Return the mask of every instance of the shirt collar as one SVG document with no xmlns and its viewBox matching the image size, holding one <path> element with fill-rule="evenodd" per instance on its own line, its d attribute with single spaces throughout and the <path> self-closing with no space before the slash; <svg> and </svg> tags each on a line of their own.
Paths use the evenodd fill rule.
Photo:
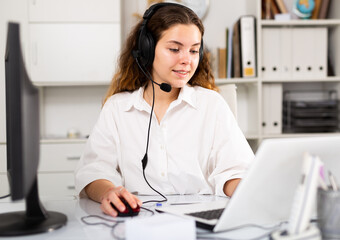
<svg viewBox="0 0 340 240">
<path fill-rule="evenodd" d="M 150 110 L 150 106 L 146 104 L 146 103 L 143 97 L 145 87 L 141 87 L 133 92 L 132 91 L 132 95 L 129 101 L 126 101 L 124 108 L 124 111 L 128 111 L 133 107 L 140 111 L 144 110 L 146 111 Z M 191 106 L 196 109 L 197 107 L 197 94 L 194 87 L 188 86 L 190 85 L 185 85 L 181 90 L 179 94 L 178 98 L 176 101 L 179 103 L 183 101 L 187 103 Z"/>
<path fill-rule="evenodd" d="M 181 90 L 177 100 L 186 102 L 187 103 L 191 106 L 196 109 L 197 107 L 197 94 L 195 90 L 195 87 L 189 86 L 187 83 Z"/>
</svg>

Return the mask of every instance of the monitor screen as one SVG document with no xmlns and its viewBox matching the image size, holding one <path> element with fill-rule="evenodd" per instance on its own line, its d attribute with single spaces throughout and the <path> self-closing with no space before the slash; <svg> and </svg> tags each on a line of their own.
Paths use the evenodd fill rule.
<svg viewBox="0 0 340 240">
<path fill-rule="evenodd" d="M 15 23 L 8 23 L 7 43 L 5 53 L 6 117 L 6 132 L 7 154 L 7 170 L 12 200 L 26 199 L 26 211 L 4 213 L 0 214 L 0 236 L 11 236 L 32 234 L 50 231 L 61 227 L 66 224 L 67 219 L 65 215 L 60 213 L 45 210 L 39 199 L 37 180 L 37 173 L 39 161 L 40 138 L 39 135 L 39 96 L 38 89 L 33 85 L 28 76 L 24 63 L 21 49 L 19 24 Z"/>
</svg>

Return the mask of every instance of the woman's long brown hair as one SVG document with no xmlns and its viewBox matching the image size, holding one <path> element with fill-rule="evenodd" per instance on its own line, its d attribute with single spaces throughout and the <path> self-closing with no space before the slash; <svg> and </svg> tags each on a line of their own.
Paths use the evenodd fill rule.
<svg viewBox="0 0 340 240">
<path fill-rule="evenodd" d="M 105 97 L 103 104 L 107 101 L 108 98 L 114 94 L 126 91 L 133 91 L 147 84 L 149 80 L 139 68 L 132 55 L 132 51 L 138 49 L 138 44 L 137 40 L 139 36 L 139 30 L 143 21 L 142 19 L 132 30 L 120 55 L 117 68 Z M 148 21 L 147 26 L 148 30 L 152 35 L 156 45 L 161 37 L 163 32 L 177 24 L 193 24 L 197 26 L 201 33 L 202 39 L 204 34 L 204 27 L 201 21 L 193 11 L 185 7 L 169 5 L 169 6 L 160 7 Z M 195 73 L 188 83 L 192 86 L 199 86 L 217 91 L 213 74 L 210 66 L 207 52 L 204 51 L 202 60 L 199 64 Z M 147 70 L 151 72 L 152 68 Z"/>
</svg>

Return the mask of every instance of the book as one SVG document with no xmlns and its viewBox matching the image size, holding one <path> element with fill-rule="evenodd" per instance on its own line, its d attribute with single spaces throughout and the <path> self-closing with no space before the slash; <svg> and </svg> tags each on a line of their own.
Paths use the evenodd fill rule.
<svg viewBox="0 0 340 240">
<path fill-rule="evenodd" d="M 233 68 L 232 78 L 233 77 L 241 77 L 241 59 L 240 40 L 240 29 L 239 31 L 240 20 L 239 20 L 234 24 L 233 28 L 232 43 L 232 58 L 233 64 L 232 62 Z"/>
<path fill-rule="evenodd" d="M 318 19 L 319 15 L 320 8 L 321 6 L 322 0 L 315 0 L 315 5 L 314 9 L 312 13 L 311 19 Z"/>
<path fill-rule="evenodd" d="M 226 66 L 227 68 L 226 61 L 227 57 L 226 56 L 226 48 L 218 48 L 218 77 L 221 78 L 225 78 L 227 77 L 226 72 Z"/>
<path fill-rule="evenodd" d="M 229 28 L 226 28 L 226 36 L 225 34 L 226 39 L 225 44 L 226 42 L 226 53 L 225 60 L 226 76 L 225 75 L 226 79 L 228 75 L 228 66 L 229 62 L 228 64 L 229 59 L 228 55 L 230 50 L 229 45 Z"/>
<path fill-rule="evenodd" d="M 280 13 L 288 13 L 286 6 L 283 0 L 275 0 L 276 4 L 277 4 L 278 8 L 280 11 Z"/>
<path fill-rule="evenodd" d="M 227 78 L 232 78 L 232 74 L 233 70 L 232 71 L 233 66 L 233 62 L 232 57 L 233 59 L 233 47 L 232 43 L 233 37 L 233 27 L 229 27 L 228 31 L 228 35 L 227 44 L 228 45 L 227 50 L 228 48 L 227 55 L 227 59 L 228 57 L 227 64 Z"/>
<path fill-rule="evenodd" d="M 263 19 L 272 19 L 271 12 L 271 0 L 262 0 L 262 4 L 263 14 L 263 16 L 264 14 Z"/>
<path fill-rule="evenodd" d="M 321 6 L 320 9 L 318 18 L 321 19 L 326 19 L 328 14 L 329 7 L 331 0 L 322 0 Z"/>
<path fill-rule="evenodd" d="M 274 19 L 276 14 L 280 14 L 281 13 L 277 5 L 276 4 L 275 0 L 271 0 L 270 5 L 271 12 L 273 17 L 274 17 Z"/>
</svg>

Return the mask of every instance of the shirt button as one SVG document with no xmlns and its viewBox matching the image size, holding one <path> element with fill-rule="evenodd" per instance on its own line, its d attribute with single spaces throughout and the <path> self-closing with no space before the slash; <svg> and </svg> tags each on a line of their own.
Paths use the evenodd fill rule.
<svg viewBox="0 0 340 240">
<path fill-rule="evenodd" d="M 162 144 L 160 147 L 163 151 L 164 147 Z"/>
<path fill-rule="evenodd" d="M 161 176 L 164 177 L 165 175 L 164 171 L 163 173 L 162 171 Z"/>
</svg>

